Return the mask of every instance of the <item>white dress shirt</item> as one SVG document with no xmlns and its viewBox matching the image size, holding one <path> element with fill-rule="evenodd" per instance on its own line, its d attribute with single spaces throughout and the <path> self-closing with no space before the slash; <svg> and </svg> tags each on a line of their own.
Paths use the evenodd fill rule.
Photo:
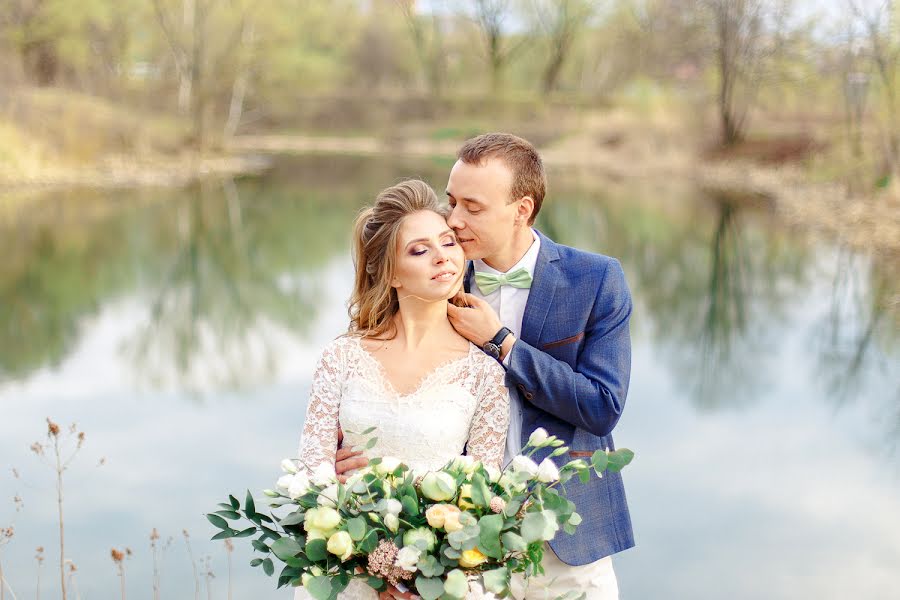
<svg viewBox="0 0 900 600">
<path fill-rule="evenodd" d="M 506 285 L 485 296 L 472 279 L 471 294 L 486 301 L 498 315 L 502 324 L 510 329 L 517 340 L 521 337 L 523 317 L 530 290 Z M 522 401 L 516 389 L 510 387 L 510 417 L 504 461 L 505 465 L 521 451 L 522 421 Z M 540 240 L 532 229 L 533 243 L 519 261 L 506 272 L 507 274 L 523 267 L 533 277 L 540 247 Z M 502 274 L 479 259 L 473 261 L 474 271 L 494 274 Z M 508 367 L 512 350 L 504 359 L 504 366 Z"/>
</svg>

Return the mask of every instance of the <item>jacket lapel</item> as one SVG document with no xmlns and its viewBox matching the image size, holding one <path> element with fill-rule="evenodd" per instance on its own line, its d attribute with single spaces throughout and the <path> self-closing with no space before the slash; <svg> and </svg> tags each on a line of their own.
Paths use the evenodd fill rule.
<svg viewBox="0 0 900 600">
<path fill-rule="evenodd" d="M 559 260 L 559 253 L 556 243 L 537 231 L 541 243 L 533 277 L 533 282 L 529 294 L 523 317 L 521 337 L 527 343 L 533 346 L 537 346 L 551 305 L 554 299 L 558 277 L 558 266 L 554 263 Z"/>
</svg>

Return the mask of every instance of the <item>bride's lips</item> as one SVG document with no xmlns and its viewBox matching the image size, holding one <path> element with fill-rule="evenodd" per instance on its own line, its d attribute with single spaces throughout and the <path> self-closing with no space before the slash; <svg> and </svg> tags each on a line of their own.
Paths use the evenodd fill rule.
<svg viewBox="0 0 900 600">
<path fill-rule="evenodd" d="M 430 279 L 437 281 L 449 281 L 453 279 L 456 275 L 456 271 L 442 271 Z"/>
</svg>

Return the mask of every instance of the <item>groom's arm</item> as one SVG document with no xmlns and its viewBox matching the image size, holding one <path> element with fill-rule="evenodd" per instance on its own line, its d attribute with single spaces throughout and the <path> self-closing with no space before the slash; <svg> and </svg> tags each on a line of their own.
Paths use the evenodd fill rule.
<svg viewBox="0 0 900 600">
<path fill-rule="evenodd" d="M 613 430 L 623 410 L 630 376 L 631 352 L 629 321 L 632 310 L 632 301 L 621 266 L 614 260 L 609 260 L 585 325 L 583 344 L 574 365 L 568 363 L 519 339 L 515 340 L 503 365 L 507 368 L 507 385 L 518 390 L 521 397 L 558 418 L 598 436 L 607 435 Z M 466 296 L 472 308 L 448 307 L 448 314 L 456 330 L 479 346 L 500 328 L 499 319 L 487 303 L 471 295 Z M 557 299 L 552 311 L 566 310 L 566 303 L 572 299 Z"/>
<path fill-rule="evenodd" d="M 631 345 L 629 323 L 632 310 L 632 299 L 619 262 L 610 259 L 585 326 L 583 344 L 574 365 L 558 359 L 546 352 L 518 339 L 513 346 L 507 361 L 507 384 L 516 388 L 524 399 L 545 411 L 575 426 L 598 436 L 608 435 L 615 427 L 623 411 L 629 384 L 631 363 Z M 564 304 L 551 307 L 551 312 L 566 309 Z"/>
</svg>

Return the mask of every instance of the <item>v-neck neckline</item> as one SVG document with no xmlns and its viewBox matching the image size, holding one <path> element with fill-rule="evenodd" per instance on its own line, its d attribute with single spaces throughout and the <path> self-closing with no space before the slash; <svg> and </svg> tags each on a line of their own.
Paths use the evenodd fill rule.
<svg viewBox="0 0 900 600">
<path fill-rule="evenodd" d="M 471 357 L 474 346 L 470 341 L 468 350 L 465 355 L 455 358 L 449 359 L 440 363 L 432 369 L 420 377 L 414 387 L 408 392 L 400 392 L 389 378 L 387 371 L 383 364 L 373 354 L 363 347 L 361 336 L 356 338 L 358 349 L 367 359 L 375 365 L 382 383 L 382 387 L 386 393 L 400 399 L 404 399 L 412 397 L 418 394 L 433 376 L 446 368 L 459 362 L 466 361 Z"/>
</svg>

